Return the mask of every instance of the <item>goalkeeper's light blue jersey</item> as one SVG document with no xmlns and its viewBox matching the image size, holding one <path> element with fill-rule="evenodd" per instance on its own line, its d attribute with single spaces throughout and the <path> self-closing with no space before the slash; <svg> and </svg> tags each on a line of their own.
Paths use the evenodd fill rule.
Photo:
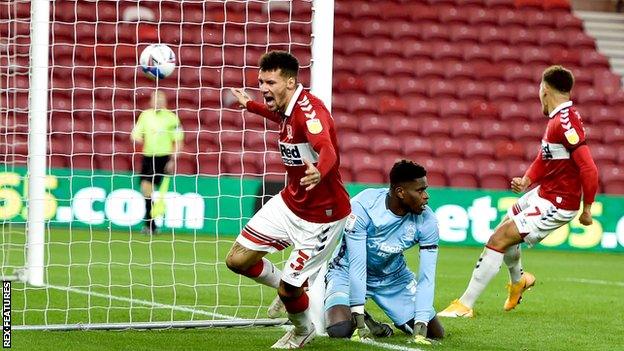
<svg viewBox="0 0 624 351">
<path fill-rule="evenodd" d="M 349 297 L 351 306 L 363 305 L 366 297 L 366 284 L 379 286 L 385 277 L 389 278 L 407 269 L 404 252 L 415 245 L 419 245 L 420 258 L 416 292 L 415 320 L 428 321 L 433 305 L 436 266 L 438 249 L 438 224 L 434 213 L 428 205 L 420 215 L 409 213 L 403 216 L 397 216 L 387 208 L 386 201 L 390 189 L 366 189 L 352 199 L 352 217 L 348 222 L 343 240 L 330 263 L 329 269 L 348 269 L 350 279 L 350 292 Z"/>
</svg>

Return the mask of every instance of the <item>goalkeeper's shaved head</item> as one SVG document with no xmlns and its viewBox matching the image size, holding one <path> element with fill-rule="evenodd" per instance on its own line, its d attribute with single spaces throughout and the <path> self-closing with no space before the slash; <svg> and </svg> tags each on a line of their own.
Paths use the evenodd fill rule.
<svg viewBox="0 0 624 351">
<path fill-rule="evenodd" d="M 279 51 L 271 51 L 265 54 L 260 58 L 259 66 L 259 70 L 268 72 L 273 71 L 280 70 L 280 74 L 285 78 L 297 78 L 298 74 L 299 66 L 298 60 L 291 54 L 287 52 L 283 51 Z"/>
</svg>

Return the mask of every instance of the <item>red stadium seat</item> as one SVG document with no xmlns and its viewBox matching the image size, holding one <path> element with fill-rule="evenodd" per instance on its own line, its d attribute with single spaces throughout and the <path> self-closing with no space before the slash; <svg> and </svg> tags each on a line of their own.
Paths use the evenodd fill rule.
<svg viewBox="0 0 624 351">
<path fill-rule="evenodd" d="M 550 51 L 561 50 L 568 48 L 568 43 L 565 37 L 561 35 L 561 34 L 558 30 L 550 28 L 545 28 L 538 31 L 537 36 L 538 34 L 538 43 L 542 46 L 551 49 Z"/>
<path fill-rule="evenodd" d="M 403 47 L 404 57 L 412 59 L 423 58 L 433 58 L 434 52 L 434 47 L 432 43 L 424 41 L 410 41 L 408 40 L 404 42 Z"/>
<path fill-rule="evenodd" d="M 473 119 L 482 119 L 480 118 L 489 119 L 496 119 L 500 116 L 500 111 L 496 105 L 492 103 L 483 101 L 484 102 L 480 102 L 472 104 L 470 108 L 470 117 Z"/>
<path fill-rule="evenodd" d="M 447 26 L 440 24 L 432 24 L 428 25 L 421 26 L 420 31 L 420 37 L 426 41 L 447 40 L 450 36 Z"/>
<path fill-rule="evenodd" d="M 543 5 L 543 1 L 541 0 L 514 0 L 514 3 L 517 8 L 532 8 L 539 9 L 541 10 Z"/>
<path fill-rule="evenodd" d="M 594 50 L 587 50 L 582 52 L 580 62 L 583 67 L 602 67 L 609 68 L 610 66 L 608 59 L 604 55 Z"/>
<path fill-rule="evenodd" d="M 407 101 L 408 105 L 408 108 L 410 115 L 417 118 L 434 117 L 438 117 L 438 105 L 437 101 L 426 99 L 411 99 Z"/>
<path fill-rule="evenodd" d="M 375 37 L 390 38 L 392 37 L 392 28 L 384 22 L 377 20 L 368 20 L 362 27 L 361 33 L 364 38 L 371 38 Z"/>
<path fill-rule="evenodd" d="M 528 69 L 521 65 L 521 57 L 522 49 L 518 47 L 513 46 L 501 45 L 495 45 L 492 50 L 492 61 L 500 65 L 507 64 L 512 64 L 505 68 L 517 68 L 520 70 L 524 70 Z"/>
<path fill-rule="evenodd" d="M 500 109 L 500 116 L 502 120 L 516 121 L 521 120 L 529 121 L 533 119 L 532 117 L 536 112 L 531 110 L 534 107 L 526 103 L 510 103 L 508 104 L 503 104 Z"/>
<path fill-rule="evenodd" d="M 530 162 L 525 161 L 513 160 L 508 160 L 507 162 L 506 160 L 507 173 L 509 177 L 510 181 L 513 177 L 522 177 L 530 165 Z"/>
<path fill-rule="evenodd" d="M 451 6 L 453 7 L 443 8 L 439 7 L 440 11 L 439 14 L 439 18 L 440 22 L 446 25 L 455 24 L 464 24 L 469 22 L 469 16 L 465 9 Z M 451 5 L 455 5 L 453 0 Z"/>
<path fill-rule="evenodd" d="M 566 35 L 568 44 L 570 48 L 574 48 L 576 50 L 595 50 L 595 40 L 583 31 L 577 30 L 569 30 L 561 34 Z"/>
<path fill-rule="evenodd" d="M 517 91 L 516 99 L 518 102 L 529 101 L 536 101 L 539 97 L 539 86 L 534 83 L 526 83 L 522 84 L 518 84 L 517 87 L 518 93 Z"/>
<path fill-rule="evenodd" d="M 386 171 L 380 168 L 383 163 L 382 158 L 377 156 L 365 154 L 354 154 L 352 157 L 352 166 L 351 170 L 356 182 L 367 183 L 384 183 L 386 180 Z"/>
<path fill-rule="evenodd" d="M 427 85 L 423 84 L 421 80 L 410 77 L 398 77 L 394 79 L 396 86 L 396 90 L 399 95 L 408 98 L 415 96 L 424 97 L 426 94 Z"/>
<path fill-rule="evenodd" d="M 440 137 L 446 137 L 450 136 L 450 126 L 446 119 L 436 118 L 420 118 L 420 126 L 419 130 L 421 135 L 429 138 Z"/>
<path fill-rule="evenodd" d="M 616 164 L 618 161 L 618 148 L 611 146 L 607 144 L 600 144 L 596 145 L 591 145 L 591 153 L 593 158 L 595 162 L 601 166 L 605 164 Z"/>
<path fill-rule="evenodd" d="M 449 182 L 449 186 L 453 187 L 466 188 L 478 188 L 478 181 L 476 175 L 476 166 L 474 163 L 466 161 L 460 158 L 453 158 L 446 161 L 446 168 Z"/>
<path fill-rule="evenodd" d="M 522 12 L 525 19 L 525 25 L 529 28 L 535 29 L 538 28 L 555 28 L 555 18 L 552 13 L 540 10 L 524 9 Z"/>
<path fill-rule="evenodd" d="M 610 125 L 616 126 L 621 123 L 623 110 L 617 108 L 605 106 L 600 105 L 592 107 L 589 114 L 582 114 L 583 119 L 590 122 L 591 124 Z"/>
<path fill-rule="evenodd" d="M 467 138 L 476 138 L 480 137 L 481 133 L 481 128 L 480 124 L 476 121 L 471 120 L 467 119 L 455 119 L 451 121 L 450 126 L 451 136 L 463 140 Z"/>
<path fill-rule="evenodd" d="M 449 39 L 454 43 L 464 43 L 462 42 L 471 43 L 477 43 L 479 40 L 479 30 L 476 28 L 471 26 L 467 26 L 463 24 L 457 24 L 451 26 L 449 33 Z"/>
<path fill-rule="evenodd" d="M 447 73 L 445 64 L 441 62 L 427 60 L 426 58 L 422 60 L 416 61 L 415 68 L 415 73 L 418 78 L 429 78 L 436 77 L 441 78 L 445 77 L 446 73 Z"/>
<path fill-rule="evenodd" d="M 527 26 L 528 27 L 514 27 L 508 29 L 508 34 L 509 36 L 508 41 L 510 45 L 515 47 L 527 45 L 530 46 L 534 46 L 539 44 L 539 33 Z"/>
<path fill-rule="evenodd" d="M 463 46 L 464 60 L 473 62 L 478 61 L 483 61 L 488 62 L 492 60 L 493 53 L 491 47 L 477 44 L 467 44 Z M 461 46 L 457 44 L 453 45 Z"/>
<path fill-rule="evenodd" d="M 395 40 L 399 39 L 408 40 L 420 39 L 420 29 L 419 24 L 402 21 L 393 21 L 387 25 L 392 29 L 392 35 Z"/>
<path fill-rule="evenodd" d="M 471 7 L 466 10 L 469 16 L 469 20 L 471 25 L 475 26 L 490 25 L 494 25 L 498 24 L 497 14 L 493 11 L 487 9 L 481 8 Z"/>
<path fill-rule="evenodd" d="M 363 135 L 380 134 L 391 134 L 391 130 L 392 126 L 388 122 L 388 117 L 386 116 L 381 117 L 376 114 L 370 114 L 368 115 L 364 115 L 357 118 L 359 126 L 359 130 Z"/>
<path fill-rule="evenodd" d="M 504 75 L 504 80 L 511 83 L 527 83 L 535 85 L 534 78 L 533 69 L 519 65 L 510 65 L 505 68 Z"/>
<path fill-rule="evenodd" d="M 557 10 L 570 11 L 571 9 L 571 5 L 569 1 L 570 0 L 545 0 L 543 3 L 543 9 L 549 12 L 555 12 L 552 10 Z"/>
<path fill-rule="evenodd" d="M 378 39 L 372 40 L 372 44 L 375 56 L 380 57 L 403 57 L 403 48 L 400 42 L 392 40 L 388 40 L 385 38 Z"/>
<path fill-rule="evenodd" d="M 395 82 L 392 80 L 383 76 L 369 76 L 365 78 L 364 85 L 367 93 L 372 94 L 393 94 L 395 90 Z"/>
<path fill-rule="evenodd" d="M 517 91 L 517 86 L 512 83 L 494 82 L 489 84 L 488 89 L 488 94 L 489 100 L 498 102 L 513 101 L 516 99 Z"/>
<path fill-rule="evenodd" d="M 624 127 L 610 127 L 603 130 L 603 140 L 605 144 L 615 145 L 620 146 L 624 145 Z"/>
<path fill-rule="evenodd" d="M 496 23 L 503 27 L 526 27 L 526 22 L 525 16 L 523 11 L 519 11 L 516 9 L 505 8 L 501 8 L 496 11 L 489 11 L 498 15 L 498 22 Z"/>
<path fill-rule="evenodd" d="M 457 97 L 463 100 L 470 99 L 474 99 L 485 100 L 487 97 L 487 89 L 485 84 L 479 82 L 469 81 L 462 81 L 457 84 Z"/>
<path fill-rule="evenodd" d="M 416 69 L 415 66 L 415 62 L 412 60 L 408 60 L 390 57 L 383 59 L 382 64 L 384 68 L 384 74 L 388 76 L 409 76 L 413 75 Z"/>
<path fill-rule="evenodd" d="M 461 46 L 445 42 L 440 42 L 435 44 L 434 43 L 434 48 L 433 57 L 438 60 L 449 60 L 451 59 L 460 60 L 464 59 L 464 54 L 463 50 Z"/>
<path fill-rule="evenodd" d="M 490 160 L 495 157 L 495 152 L 494 145 L 491 141 L 487 140 L 472 139 L 468 139 L 464 141 L 465 147 L 464 154 L 466 159 L 473 161 L 484 160 L 482 159 Z"/>
<path fill-rule="evenodd" d="M 505 30 L 500 28 L 496 26 L 485 26 L 480 28 L 480 42 L 484 44 L 490 44 L 497 43 L 502 44 L 507 43 L 509 34 Z"/>
<path fill-rule="evenodd" d="M 378 112 L 382 114 L 389 114 L 387 113 L 396 114 L 407 114 L 408 110 L 407 107 L 407 103 L 403 99 L 390 95 L 380 96 Z"/>
<path fill-rule="evenodd" d="M 391 134 L 398 137 L 404 137 L 413 138 L 413 136 L 419 134 L 419 120 L 418 118 L 403 116 L 396 116 L 391 118 L 389 122 L 391 130 Z"/>
<path fill-rule="evenodd" d="M 370 141 L 370 149 L 374 155 L 383 155 L 387 157 L 390 155 L 401 155 L 403 147 L 400 140 L 392 136 L 386 135 L 378 135 L 372 137 Z"/>
<path fill-rule="evenodd" d="M 464 151 L 464 144 L 460 141 L 444 137 L 440 137 L 432 140 L 434 148 L 433 149 L 434 155 L 442 159 L 454 157 L 460 158 L 463 157 Z"/>
<path fill-rule="evenodd" d="M 218 153 L 215 152 L 211 153 L 199 153 L 197 156 L 197 171 L 199 175 L 218 175 L 225 172 L 225 167 L 221 166 L 220 160 L 221 156 Z"/>
<path fill-rule="evenodd" d="M 434 98 L 453 98 L 455 95 L 455 84 L 451 82 L 447 82 L 446 80 L 435 79 L 429 81 L 427 85 L 428 87 L 427 96 Z"/>
<path fill-rule="evenodd" d="M 490 8 L 512 8 L 516 5 L 514 5 L 514 0 L 485 0 L 485 5 Z"/>
<path fill-rule="evenodd" d="M 601 104 L 605 103 L 605 99 L 606 99 L 605 95 L 598 90 L 591 88 L 579 91 L 575 94 L 577 102 L 582 105 L 583 104 Z"/>
<path fill-rule="evenodd" d="M 359 121 L 357 117 L 350 114 L 340 113 L 333 113 L 332 116 L 337 129 L 344 133 L 351 132 L 358 132 Z"/>
<path fill-rule="evenodd" d="M 496 141 L 494 147 L 496 151 L 495 155 L 497 159 L 502 160 L 523 160 L 525 155 L 524 154 L 524 146 L 521 142 L 509 141 Z M 538 138 L 534 140 L 539 140 Z M 533 140 L 530 142 L 534 142 Z"/>
<path fill-rule="evenodd" d="M 342 149 L 346 152 L 350 153 L 357 152 L 369 152 L 370 148 L 370 143 L 368 139 L 364 136 L 358 133 L 342 133 L 339 137 L 339 144 Z"/>
<path fill-rule="evenodd" d="M 579 31 L 583 29 L 583 22 L 581 19 L 570 13 L 557 13 L 555 16 L 555 26 L 560 30 L 570 29 L 579 30 Z"/>
<path fill-rule="evenodd" d="M 525 121 L 519 120 L 521 121 L 509 121 L 513 123 L 511 127 L 512 133 L 510 134 L 513 139 L 518 142 L 535 143 L 540 141 L 544 133 L 545 126 L 541 126 L 536 124 Z"/>
<path fill-rule="evenodd" d="M 470 80 L 474 78 L 473 66 L 462 62 L 454 61 L 450 61 L 445 65 L 446 73 L 446 78 L 455 80 L 462 79 L 468 79 Z"/>
<path fill-rule="evenodd" d="M 482 137 L 486 140 L 511 140 L 513 131 L 509 127 L 508 123 L 501 122 L 495 121 L 491 121 L 491 122 L 483 125 L 482 132 Z"/>
<path fill-rule="evenodd" d="M 405 156 L 411 159 L 415 159 L 418 157 L 428 157 L 432 156 L 433 150 L 433 146 L 429 138 L 409 137 L 405 137 L 403 141 L 403 152 Z"/>
<path fill-rule="evenodd" d="M 226 173 L 237 175 L 258 176 L 264 173 L 259 164 L 261 161 L 263 152 L 245 152 L 241 153 L 226 153 L 222 154 L 222 165 L 225 167 Z"/>
<path fill-rule="evenodd" d="M 523 64 L 532 65 L 537 65 L 542 64 L 546 65 L 550 64 L 550 58 L 544 53 L 543 49 L 536 47 L 527 47 L 522 50 L 521 59 Z"/>
<path fill-rule="evenodd" d="M 480 187 L 487 189 L 509 189 L 511 179 L 507 172 L 507 164 L 501 161 L 484 160 L 478 162 L 477 170 L 477 174 L 479 178 Z"/>
<path fill-rule="evenodd" d="M 624 194 L 624 168 L 620 165 L 608 165 L 601 168 L 600 173 L 601 179 L 605 192 L 611 194 Z"/>
<path fill-rule="evenodd" d="M 445 118 L 465 118 L 469 116 L 469 109 L 468 105 L 464 102 L 460 100 L 442 99 L 439 104 L 439 115 Z"/>
<path fill-rule="evenodd" d="M 425 156 L 413 156 L 412 160 L 423 166 L 427 172 L 427 179 L 430 186 L 438 186 L 440 187 L 448 185 L 445 167 L 444 163 L 437 158 L 433 158 Z"/>
</svg>

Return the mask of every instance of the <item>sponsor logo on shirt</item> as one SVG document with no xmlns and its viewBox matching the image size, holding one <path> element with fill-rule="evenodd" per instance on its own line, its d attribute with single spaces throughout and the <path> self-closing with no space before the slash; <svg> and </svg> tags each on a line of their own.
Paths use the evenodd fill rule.
<svg viewBox="0 0 624 351">
<path fill-rule="evenodd" d="M 281 155 L 283 162 L 287 166 L 300 166 L 304 165 L 303 159 L 306 159 L 311 162 L 314 163 L 318 161 L 318 155 L 312 148 L 309 143 L 300 143 L 294 144 L 279 142 L 279 146 Z"/>
</svg>

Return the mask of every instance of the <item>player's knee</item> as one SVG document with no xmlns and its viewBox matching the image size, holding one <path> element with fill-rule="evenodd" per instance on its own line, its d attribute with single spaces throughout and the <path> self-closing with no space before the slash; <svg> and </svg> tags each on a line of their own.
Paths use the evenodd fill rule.
<svg viewBox="0 0 624 351">
<path fill-rule="evenodd" d="M 514 221 L 508 221 L 497 228 L 493 235 L 488 239 L 487 246 L 501 251 L 505 250 L 512 245 L 516 244 L 518 240 L 521 240 L 521 238 L 517 232 Z"/>
<path fill-rule="evenodd" d="M 238 274 L 241 274 L 248 268 L 244 260 L 238 255 L 234 254 L 231 252 L 227 254 L 226 261 L 226 266 L 232 271 Z"/>
<path fill-rule="evenodd" d="M 350 320 L 342 321 L 327 327 L 326 330 L 329 337 L 336 338 L 348 338 L 352 336 L 353 330 L 352 324 Z"/>
<path fill-rule="evenodd" d="M 282 280 L 279 285 L 278 290 L 278 294 L 282 300 L 283 301 L 291 299 L 297 298 L 303 294 L 304 290 L 304 288 L 291 285 L 292 284 L 287 283 Z"/>
</svg>

